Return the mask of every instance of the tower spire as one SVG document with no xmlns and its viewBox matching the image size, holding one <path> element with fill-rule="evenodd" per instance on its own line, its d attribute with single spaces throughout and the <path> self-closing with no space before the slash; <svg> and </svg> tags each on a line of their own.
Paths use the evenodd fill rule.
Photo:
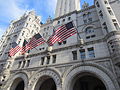
<svg viewBox="0 0 120 90">
<path fill-rule="evenodd" d="M 68 13 L 72 12 L 78 10 L 76 11 L 80 10 L 80 0 L 57 0 L 57 3 L 55 15 L 56 18 Z"/>
</svg>

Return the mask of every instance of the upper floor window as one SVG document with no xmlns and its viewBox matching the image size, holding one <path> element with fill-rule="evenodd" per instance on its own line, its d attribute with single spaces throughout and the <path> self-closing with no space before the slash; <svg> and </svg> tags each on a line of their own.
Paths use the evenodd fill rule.
<svg viewBox="0 0 120 90">
<path fill-rule="evenodd" d="M 25 31 L 23 31 L 22 33 L 22 37 L 24 35 Z"/>
<path fill-rule="evenodd" d="M 118 30 L 120 29 L 118 24 L 116 20 L 117 19 L 112 19 L 114 25 L 117 31 Z"/>
<path fill-rule="evenodd" d="M 111 7 L 107 7 L 108 11 L 110 15 L 113 15 L 113 13 L 111 9 L 109 8 Z"/>
<path fill-rule="evenodd" d="M 103 14 L 101 10 L 99 11 L 99 15 L 102 19 L 103 18 Z"/>
<path fill-rule="evenodd" d="M 95 32 L 93 27 L 88 27 L 88 29 L 87 27 L 85 31 L 86 37 L 86 39 L 88 39 L 96 37 Z"/>
<path fill-rule="evenodd" d="M 58 21 L 58 24 L 60 24 L 60 21 Z"/>
<path fill-rule="evenodd" d="M 52 58 L 53 59 L 52 63 L 56 63 L 56 55 L 53 55 Z"/>
<path fill-rule="evenodd" d="M 31 18 L 29 18 L 29 21 L 31 21 Z"/>
<path fill-rule="evenodd" d="M 105 29 L 107 33 L 109 33 L 108 28 L 106 24 L 106 22 L 105 22 L 102 24 L 103 28 L 104 29 Z"/>
<path fill-rule="evenodd" d="M 49 64 L 50 62 L 50 56 L 47 56 L 47 60 L 46 64 Z"/>
<path fill-rule="evenodd" d="M 88 18 L 88 21 L 91 22 L 92 22 L 92 18 Z"/>
<path fill-rule="evenodd" d="M 26 23 L 26 28 L 28 25 L 28 23 Z"/>
<path fill-rule="evenodd" d="M 105 2 L 103 3 L 107 4 L 109 3 L 105 0 L 103 1 Z"/>
<path fill-rule="evenodd" d="M 97 0 L 96 5 L 98 7 L 100 7 L 99 2 Z"/>
<path fill-rule="evenodd" d="M 27 66 L 28 68 L 30 64 L 30 60 L 27 60 L 26 68 Z"/>
<path fill-rule="evenodd" d="M 85 33 L 87 34 L 94 33 L 94 31 L 93 27 L 88 27 L 87 29 L 86 27 Z"/>
<path fill-rule="evenodd" d="M 63 19 L 63 22 L 65 22 L 65 19 Z"/>
<path fill-rule="evenodd" d="M 87 20 L 83 20 L 84 24 L 88 23 L 87 22 Z"/>
<path fill-rule="evenodd" d="M 72 51 L 73 56 L 73 60 L 77 60 L 77 51 Z"/>
<path fill-rule="evenodd" d="M 45 65 L 44 64 L 45 57 L 41 57 L 41 65 Z"/>
<path fill-rule="evenodd" d="M 85 53 L 85 49 L 81 49 L 80 51 L 80 55 L 81 59 L 85 59 L 86 57 Z"/>
<path fill-rule="evenodd" d="M 94 48 L 92 47 L 90 48 L 88 48 L 88 54 L 90 58 L 94 58 L 95 57 Z"/>
<path fill-rule="evenodd" d="M 71 17 L 68 17 L 68 20 L 71 20 Z"/>
</svg>

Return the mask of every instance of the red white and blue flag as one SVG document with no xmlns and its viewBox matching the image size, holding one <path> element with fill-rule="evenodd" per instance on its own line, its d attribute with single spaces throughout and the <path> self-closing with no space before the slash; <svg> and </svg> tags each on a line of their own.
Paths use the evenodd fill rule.
<svg viewBox="0 0 120 90">
<path fill-rule="evenodd" d="M 77 30 L 73 24 L 73 22 L 70 22 L 66 24 L 59 27 L 48 40 L 47 42 L 51 47 L 55 42 L 59 41 L 57 42 L 61 42 L 65 40 L 71 36 L 77 33 Z"/>
<path fill-rule="evenodd" d="M 23 54 L 27 52 L 29 49 L 30 51 L 30 47 L 27 41 L 25 40 L 24 39 L 23 45 L 21 50 L 21 54 Z"/>
<path fill-rule="evenodd" d="M 30 41 L 29 43 L 30 49 L 32 49 L 46 42 L 39 33 L 35 35 L 34 35 Z"/>
<path fill-rule="evenodd" d="M 15 42 L 13 42 L 12 45 L 12 47 L 9 52 L 9 56 L 13 56 L 21 50 L 21 47 Z"/>
</svg>

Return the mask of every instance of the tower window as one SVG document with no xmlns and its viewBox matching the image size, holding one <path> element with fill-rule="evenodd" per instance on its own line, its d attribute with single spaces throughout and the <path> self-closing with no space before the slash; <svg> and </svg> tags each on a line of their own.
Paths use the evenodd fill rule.
<svg viewBox="0 0 120 90">
<path fill-rule="evenodd" d="M 106 24 L 106 22 L 104 22 L 103 25 L 103 29 L 105 29 L 107 33 L 109 33 L 108 28 Z"/>
<path fill-rule="evenodd" d="M 92 47 L 90 48 L 88 48 L 88 53 L 90 58 L 94 58 L 95 57 L 94 48 Z"/>
<path fill-rule="evenodd" d="M 101 10 L 99 11 L 99 15 L 102 19 L 103 18 L 103 14 Z"/>
<path fill-rule="evenodd" d="M 119 28 L 118 23 L 114 23 L 115 28 L 118 30 L 119 30 Z"/>
<path fill-rule="evenodd" d="M 108 8 L 107 6 L 108 11 L 110 15 L 113 15 L 112 11 L 109 6 Z"/>
<path fill-rule="evenodd" d="M 103 1 L 105 2 L 103 3 L 107 4 L 109 3 L 105 0 Z"/>
<path fill-rule="evenodd" d="M 77 51 L 72 51 L 73 56 L 73 60 L 77 60 Z"/>
<path fill-rule="evenodd" d="M 81 59 L 85 59 L 86 57 L 85 53 L 85 49 L 81 49 L 80 51 L 80 55 Z"/>
<path fill-rule="evenodd" d="M 96 5 L 97 7 L 101 7 L 100 6 L 98 2 L 97 0 Z"/>
</svg>

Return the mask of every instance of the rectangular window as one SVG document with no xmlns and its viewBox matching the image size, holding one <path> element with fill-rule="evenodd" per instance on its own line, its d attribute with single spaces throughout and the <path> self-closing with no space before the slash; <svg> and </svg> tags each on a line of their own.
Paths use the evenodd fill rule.
<svg viewBox="0 0 120 90">
<path fill-rule="evenodd" d="M 92 18 L 88 18 L 88 21 L 91 22 L 92 22 Z"/>
<path fill-rule="evenodd" d="M 108 28 L 106 24 L 106 22 L 104 22 L 103 25 L 103 29 L 105 29 L 107 33 L 109 33 Z"/>
<path fill-rule="evenodd" d="M 99 11 L 99 15 L 102 19 L 103 18 L 103 14 L 101 10 Z"/>
<path fill-rule="evenodd" d="M 73 56 L 73 60 L 77 60 L 77 51 L 72 51 Z"/>
<path fill-rule="evenodd" d="M 97 2 L 96 1 L 96 6 L 99 7 L 100 7 L 99 3 Z"/>
<path fill-rule="evenodd" d="M 86 57 L 85 53 L 85 49 L 81 49 L 80 51 L 80 55 L 81 59 L 85 59 Z"/>
<path fill-rule="evenodd" d="M 51 63 L 56 63 L 56 55 L 51 56 L 53 57 L 53 62 Z"/>
<path fill-rule="evenodd" d="M 27 62 L 26 68 L 27 67 L 29 67 L 30 61 L 29 59 Z"/>
<path fill-rule="evenodd" d="M 118 30 L 120 29 L 118 25 L 118 23 L 114 23 L 115 28 Z"/>
<path fill-rule="evenodd" d="M 107 6 L 108 11 L 110 15 L 113 15 L 112 11 L 109 6 L 108 8 Z"/>
<path fill-rule="evenodd" d="M 41 57 L 41 65 L 45 65 L 44 64 L 45 57 Z"/>
<path fill-rule="evenodd" d="M 87 36 L 86 39 L 90 39 L 90 36 Z"/>
<path fill-rule="evenodd" d="M 92 38 L 96 37 L 96 35 L 91 35 L 91 39 Z"/>
<path fill-rule="evenodd" d="M 105 2 L 103 3 L 107 4 L 109 3 L 105 0 L 103 1 Z"/>
<path fill-rule="evenodd" d="M 18 68 L 19 69 L 21 65 L 21 63 L 23 62 L 19 61 Z"/>
<path fill-rule="evenodd" d="M 84 22 L 85 25 L 87 22 L 87 20 L 83 20 Z"/>
<path fill-rule="evenodd" d="M 47 60 L 46 64 L 49 64 L 50 60 L 50 56 L 47 56 Z"/>
<path fill-rule="evenodd" d="M 94 48 L 92 47 L 90 48 L 88 48 L 88 53 L 90 58 L 94 58 L 95 57 Z"/>
<path fill-rule="evenodd" d="M 25 61 L 23 61 L 22 66 L 23 69 L 25 65 Z"/>
</svg>

